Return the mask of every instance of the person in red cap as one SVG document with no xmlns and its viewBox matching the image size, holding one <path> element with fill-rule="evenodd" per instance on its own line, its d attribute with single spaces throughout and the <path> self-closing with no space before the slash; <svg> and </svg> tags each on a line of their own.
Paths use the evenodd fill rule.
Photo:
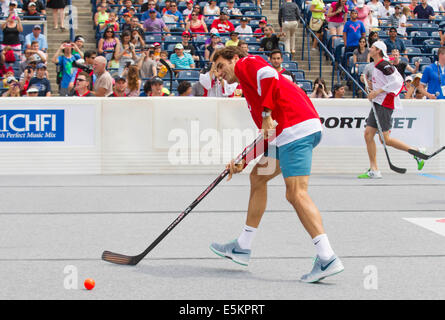
<svg viewBox="0 0 445 320">
<path fill-rule="evenodd" d="M 193 11 L 193 7 L 194 3 L 193 0 L 187 0 L 186 3 L 186 9 L 184 9 L 182 13 L 184 17 L 188 17 L 192 12 Z"/>
<path fill-rule="evenodd" d="M 257 28 L 254 32 L 254 36 L 258 39 L 256 40 L 261 40 L 264 36 L 264 29 L 267 25 L 267 21 L 264 19 L 263 19 L 259 21 L 259 28 Z"/>
<path fill-rule="evenodd" d="M 198 61 L 199 60 L 199 56 L 196 53 L 196 51 L 193 45 L 190 43 L 189 42 L 191 38 L 191 33 L 188 31 L 184 31 L 182 34 L 182 42 L 181 42 L 184 48 L 184 53 L 189 53 L 192 57 L 194 61 Z"/>
</svg>

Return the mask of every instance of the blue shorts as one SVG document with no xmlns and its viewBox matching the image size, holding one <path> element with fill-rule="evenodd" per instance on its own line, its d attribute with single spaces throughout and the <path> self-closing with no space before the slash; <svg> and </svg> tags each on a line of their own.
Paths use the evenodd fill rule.
<svg viewBox="0 0 445 320">
<path fill-rule="evenodd" d="M 321 133 L 320 131 L 294 141 L 279 147 L 269 145 L 267 150 L 264 154 L 265 156 L 274 158 L 280 161 L 280 167 L 284 178 L 295 176 L 305 176 L 310 175 L 312 162 L 312 151 L 319 143 L 321 139 Z"/>
</svg>

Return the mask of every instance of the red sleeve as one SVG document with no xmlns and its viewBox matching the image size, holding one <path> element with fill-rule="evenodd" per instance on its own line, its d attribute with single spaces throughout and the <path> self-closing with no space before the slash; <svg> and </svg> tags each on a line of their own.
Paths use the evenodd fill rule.
<svg viewBox="0 0 445 320">
<path fill-rule="evenodd" d="M 233 24 L 229 21 L 228 20 L 230 28 L 230 30 L 229 28 L 230 32 L 231 32 L 235 30 L 235 28 Z"/>
</svg>

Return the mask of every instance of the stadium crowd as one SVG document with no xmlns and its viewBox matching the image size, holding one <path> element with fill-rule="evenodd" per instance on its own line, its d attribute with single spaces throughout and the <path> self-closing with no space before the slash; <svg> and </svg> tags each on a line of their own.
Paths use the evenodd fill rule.
<svg viewBox="0 0 445 320">
<path fill-rule="evenodd" d="M 26 0 L 22 4 L 13 0 L 2 0 L 1 4 L 2 26 L 0 73 L 3 96 L 49 96 L 57 91 L 59 96 L 91 96 L 112 97 L 135 96 L 207 96 L 242 97 L 242 88 L 236 84 L 230 85 L 218 76 L 211 62 L 213 53 L 224 46 L 238 46 L 247 52 L 261 55 L 279 72 L 302 87 L 310 97 L 325 98 L 342 98 L 345 93 L 345 86 L 338 82 L 329 91 L 324 79 L 318 78 L 313 81 L 305 78 L 305 74 L 291 58 L 295 52 L 295 35 L 301 15 L 305 19 L 317 38 L 335 54 L 337 62 L 343 64 L 358 82 L 369 84 L 371 65 L 368 48 L 379 38 L 385 41 L 389 58 L 405 80 L 406 90 L 401 94 L 405 98 L 445 98 L 440 85 L 445 69 L 445 50 L 438 49 L 445 44 L 445 11 L 439 0 L 427 0 L 403 2 L 353 0 L 343 0 L 325 3 L 321 0 L 301 1 L 284 0 L 278 14 L 279 30 L 274 30 L 262 13 L 263 2 L 252 0 L 234 0 L 201 2 L 164 0 L 93 0 L 92 5 L 96 39 L 96 50 L 84 50 L 85 39 L 78 34 L 73 41 L 65 40 L 51 58 L 47 55 L 48 45 L 40 23 L 25 31 L 21 20 L 45 19 L 46 5 L 40 0 Z M 57 64 L 57 83 L 50 83 L 47 70 L 47 63 Z M 319 42 L 314 36 L 311 49 L 316 50 Z M 421 30 L 434 31 L 421 35 Z M 431 41 L 427 46 L 419 41 Z M 53 9 L 54 17 L 59 10 Z"/>
</svg>

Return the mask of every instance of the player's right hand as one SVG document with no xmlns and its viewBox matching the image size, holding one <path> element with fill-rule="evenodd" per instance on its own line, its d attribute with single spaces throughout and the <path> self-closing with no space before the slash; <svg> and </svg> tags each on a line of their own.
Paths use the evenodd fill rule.
<svg viewBox="0 0 445 320">
<path fill-rule="evenodd" d="M 245 159 L 243 159 L 240 163 L 236 164 L 235 163 L 232 159 L 230 163 L 226 165 L 226 169 L 229 169 L 229 173 L 227 181 L 230 181 L 232 177 L 233 174 L 236 174 L 242 172 L 244 168 L 245 163 Z"/>
</svg>

